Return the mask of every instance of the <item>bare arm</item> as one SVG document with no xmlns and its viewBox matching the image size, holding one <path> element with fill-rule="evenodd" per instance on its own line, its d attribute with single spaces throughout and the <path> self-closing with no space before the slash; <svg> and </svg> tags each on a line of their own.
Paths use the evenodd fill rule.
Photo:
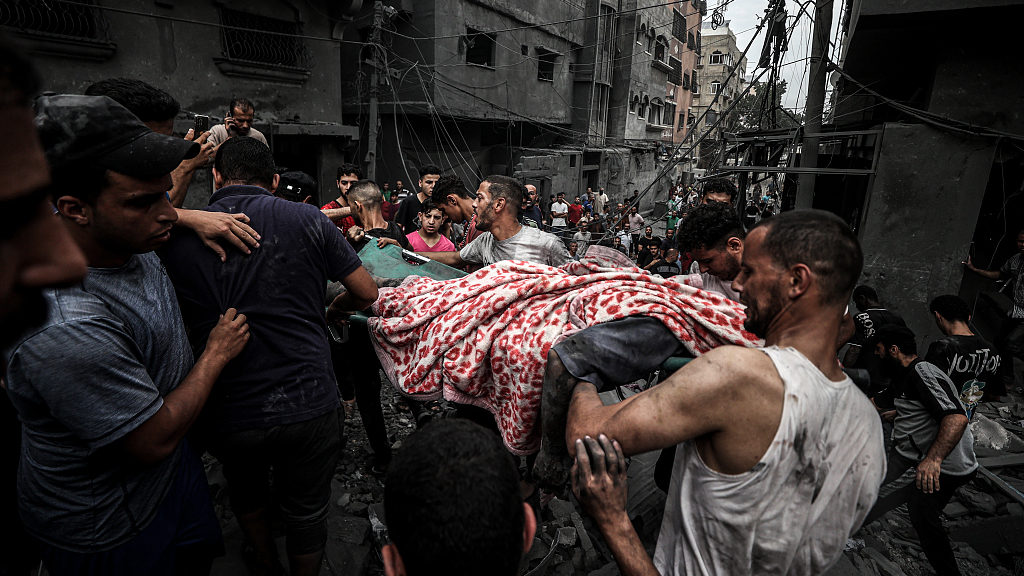
<svg viewBox="0 0 1024 576">
<path fill-rule="evenodd" d="M 574 440 L 587 436 L 596 437 L 602 433 L 619 441 L 627 455 L 640 453 L 675 445 L 683 441 L 719 431 L 744 411 L 742 393 L 751 387 L 751 381 L 760 377 L 755 371 L 766 369 L 764 362 L 771 363 L 766 355 L 738 347 L 726 346 L 714 350 L 691 362 L 660 385 L 617 404 L 604 406 L 593 384 L 582 382 L 575 386 L 569 403 L 565 439 L 570 452 L 574 451 Z M 744 387 L 733 386 L 737 382 L 744 382 Z"/>
<path fill-rule="evenodd" d="M 327 319 L 332 320 L 345 318 L 351 313 L 364 310 L 370 306 L 379 296 L 376 284 L 368 272 L 361 266 L 340 281 L 347 290 L 334 299 L 327 311 Z"/>
<path fill-rule="evenodd" d="M 851 343 L 847 350 L 843 360 L 843 366 L 848 368 L 852 366 L 856 363 L 862 350 L 862 346 L 858 344 L 853 344 Z"/>
<path fill-rule="evenodd" d="M 575 448 L 577 458 L 572 470 L 572 488 L 577 499 L 599 528 L 614 556 L 617 565 L 623 576 L 658 576 L 658 572 L 643 546 L 626 512 L 626 502 L 628 491 L 625 457 L 618 443 L 601 434 L 597 439 L 588 437 L 583 440 L 577 440 Z"/>
<path fill-rule="evenodd" d="M 466 266 L 468 263 L 462 259 L 459 251 L 454 251 L 452 252 L 417 252 L 418 255 L 426 257 L 441 263 L 452 267 L 459 268 Z"/>
<path fill-rule="evenodd" d="M 927 493 L 931 493 L 940 490 L 939 477 L 941 470 L 941 463 L 952 451 L 960 441 L 969 422 L 967 416 L 963 414 L 948 414 L 941 419 L 937 435 L 925 457 L 919 464 L 917 468 L 916 481 L 917 487 Z"/>
<path fill-rule="evenodd" d="M 343 208 L 329 209 L 325 209 L 321 211 L 331 220 L 335 222 L 351 215 L 351 207 L 341 207 Z"/>
<path fill-rule="evenodd" d="M 970 255 L 967 259 L 963 264 L 970 270 L 975 273 L 988 278 L 997 280 L 1003 277 L 1002 273 L 998 270 L 994 271 L 984 270 L 975 267 L 973 264 Z"/>
<path fill-rule="evenodd" d="M 213 144 L 207 141 L 211 132 L 204 132 L 194 139 L 194 130 L 190 129 L 185 138 L 187 140 L 193 140 L 201 145 L 200 153 L 194 158 L 182 161 L 172 173 L 173 186 L 169 193 L 171 204 L 176 208 L 182 208 L 193 175 L 196 170 L 207 165 L 213 154 Z"/>
<path fill-rule="evenodd" d="M 154 415 L 118 441 L 117 445 L 132 458 L 146 464 L 156 463 L 171 455 L 198 416 L 222 370 L 228 362 L 239 354 L 250 338 L 245 315 L 236 313 L 235 309 L 229 308 L 209 335 L 206 349 L 187 376 L 173 391 L 163 398 L 163 405 Z"/>
</svg>

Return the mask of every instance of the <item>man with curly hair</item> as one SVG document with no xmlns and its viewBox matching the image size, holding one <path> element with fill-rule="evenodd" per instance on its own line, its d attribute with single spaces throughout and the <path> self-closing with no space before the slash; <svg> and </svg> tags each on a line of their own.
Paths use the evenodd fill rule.
<svg viewBox="0 0 1024 576">
<path fill-rule="evenodd" d="M 680 252 L 689 252 L 693 260 L 689 273 L 701 275 L 705 290 L 715 292 L 735 301 L 739 301 L 739 293 L 731 288 L 732 280 L 739 274 L 744 245 L 745 233 L 741 223 L 731 205 L 713 201 L 695 208 L 682 222 L 677 237 Z"/>
<path fill-rule="evenodd" d="M 732 182 L 725 178 L 713 178 L 704 182 L 702 189 L 701 204 L 705 205 L 713 203 L 721 203 L 733 206 L 737 193 L 736 187 Z"/>
</svg>

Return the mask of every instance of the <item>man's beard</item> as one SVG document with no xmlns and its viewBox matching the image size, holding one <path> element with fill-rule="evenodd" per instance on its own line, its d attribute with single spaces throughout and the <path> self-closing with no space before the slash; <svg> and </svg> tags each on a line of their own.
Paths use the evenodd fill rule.
<svg viewBox="0 0 1024 576">
<path fill-rule="evenodd" d="M 897 358 L 890 356 L 886 353 L 885 355 L 879 357 L 880 359 L 879 365 L 882 373 L 890 378 L 896 376 L 904 368 Z"/>
<path fill-rule="evenodd" d="M 785 307 L 785 302 L 780 290 L 773 286 L 766 295 L 766 301 L 763 307 L 753 298 L 746 299 L 746 319 L 743 327 L 749 332 L 762 339 L 766 338 L 769 326 Z"/>
</svg>

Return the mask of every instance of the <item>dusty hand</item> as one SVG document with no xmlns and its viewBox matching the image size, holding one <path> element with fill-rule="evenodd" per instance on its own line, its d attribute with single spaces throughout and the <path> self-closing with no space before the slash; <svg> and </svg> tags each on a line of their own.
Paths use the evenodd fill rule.
<svg viewBox="0 0 1024 576">
<path fill-rule="evenodd" d="M 205 354 L 212 354 L 226 363 L 237 356 L 245 346 L 250 336 L 245 314 L 238 314 L 235 308 L 229 308 L 225 313 L 221 315 L 218 323 L 211 332 L 208 338 Z"/>
<path fill-rule="evenodd" d="M 626 501 L 628 491 L 626 469 L 626 459 L 618 442 L 610 440 L 606 435 L 602 434 L 596 440 L 588 436 L 576 440 L 576 462 L 571 472 L 573 493 L 586 511 L 599 526 L 606 526 L 626 515 Z"/>
<path fill-rule="evenodd" d="M 326 319 L 329 324 L 345 325 L 349 324 L 348 318 L 356 311 L 348 310 L 348 303 L 351 299 L 351 295 L 346 291 L 338 295 L 332 302 L 328 308 L 326 314 Z"/>
<path fill-rule="evenodd" d="M 401 247 L 401 245 L 396 239 L 382 237 L 377 239 L 377 247 L 382 248 L 388 244 L 392 244 Z"/>
<path fill-rule="evenodd" d="M 192 172 L 208 164 L 213 157 L 213 152 L 214 146 L 208 139 L 211 133 L 207 130 L 196 137 L 194 133 L 194 129 L 190 129 L 184 139 L 194 141 L 201 145 L 200 151 L 195 158 L 182 161 L 181 167 L 188 171 Z"/>
<path fill-rule="evenodd" d="M 357 226 L 353 226 L 347 231 L 346 235 L 349 242 L 354 244 L 359 242 L 363 240 L 366 236 L 365 232 L 361 227 Z"/>
<path fill-rule="evenodd" d="M 199 236 L 205 245 L 218 254 L 222 262 L 226 260 L 226 251 L 219 245 L 218 240 L 225 240 L 246 254 L 251 254 L 251 248 L 259 248 L 260 235 L 247 224 L 250 220 L 244 213 L 230 214 L 218 212 L 194 211 L 189 225 Z"/>
<path fill-rule="evenodd" d="M 941 468 L 941 461 L 937 461 L 927 458 L 919 463 L 917 467 L 916 480 L 917 487 L 926 493 L 932 493 L 940 490 L 939 479 Z"/>
<path fill-rule="evenodd" d="M 971 271 L 976 270 L 976 267 L 973 265 L 972 260 L 970 256 L 968 256 L 966 260 L 961 263 L 966 266 L 968 269 L 973 270 Z"/>
<path fill-rule="evenodd" d="M 894 422 L 897 414 L 897 410 L 890 410 L 882 413 L 880 415 L 882 419 L 888 422 Z"/>
</svg>

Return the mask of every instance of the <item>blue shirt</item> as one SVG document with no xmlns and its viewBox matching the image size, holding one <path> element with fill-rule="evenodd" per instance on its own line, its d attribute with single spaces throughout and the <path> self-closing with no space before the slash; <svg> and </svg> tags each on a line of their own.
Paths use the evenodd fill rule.
<svg viewBox="0 0 1024 576">
<path fill-rule="evenodd" d="M 233 307 L 247 316 L 251 336 L 242 353 L 225 367 L 205 407 L 204 421 L 213 430 L 232 431 L 270 427 L 304 421 L 326 413 L 340 406 L 335 377 L 331 363 L 324 304 L 327 280 L 340 280 L 359 269 L 362 263 L 339 229 L 314 206 L 283 200 L 256 186 L 235 185 L 222 188 L 212 196 L 208 211 L 246 214 L 261 237 L 260 246 L 247 255 L 229 246 L 225 263 L 190 231 L 178 232 L 159 253 L 174 284 L 182 311 L 197 357 L 224 310 Z"/>
</svg>

